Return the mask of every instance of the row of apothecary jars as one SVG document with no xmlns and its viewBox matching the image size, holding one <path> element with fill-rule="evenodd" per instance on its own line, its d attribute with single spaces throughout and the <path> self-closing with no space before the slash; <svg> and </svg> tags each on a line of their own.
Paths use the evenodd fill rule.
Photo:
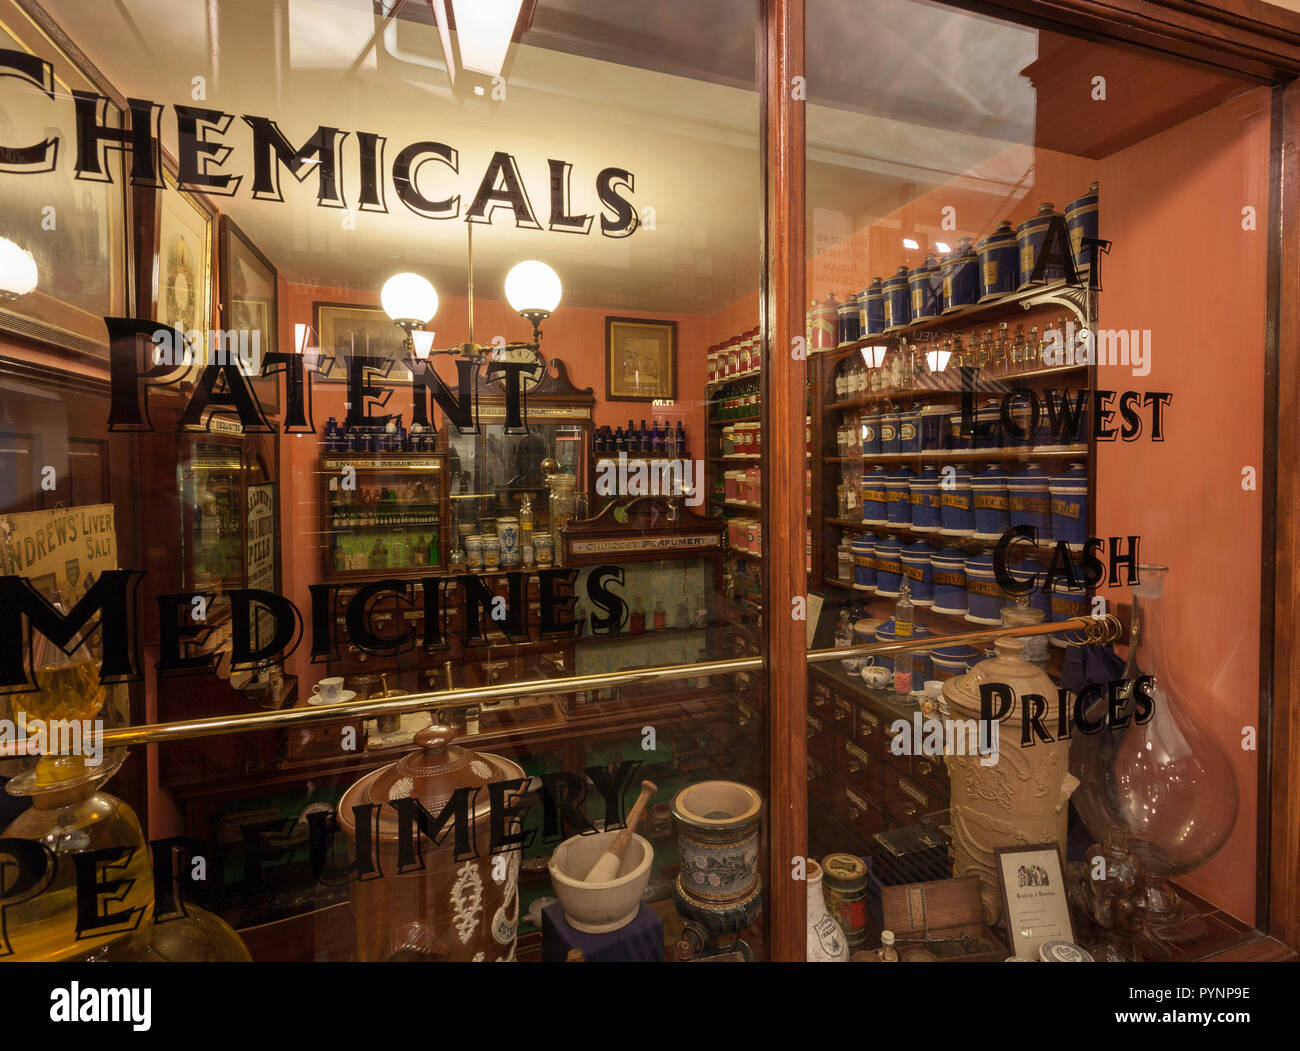
<svg viewBox="0 0 1300 1051">
<path fill-rule="evenodd" d="M 758 327 L 707 348 L 707 380 L 712 383 L 759 373 L 761 363 L 761 344 Z"/>
<path fill-rule="evenodd" d="M 996 463 L 974 473 L 964 465 L 943 468 L 942 476 L 937 465 L 923 465 L 918 475 L 906 466 L 890 471 L 881 466 L 859 477 L 856 490 L 852 480 L 836 487 L 841 519 L 861 518 L 864 525 L 885 525 L 948 536 L 997 541 L 1015 524 L 1036 528 L 1040 544 L 1064 541 L 1071 549 L 1081 549 L 1087 540 L 1088 477 L 1085 465 L 1074 464 L 1058 475 L 1048 475 L 1040 465 L 1030 463 L 1021 473 L 1009 472 Z"/>
<path fill-rule="evenodd" d="M 962 409 L 955 403 L 931 404 L 918 409 L 872 411 L 844 417 L 836 432 L 838 456 L 847 457 L 955 451 L 1016 450 L 1080 445 L 1086 441 L 1086 431 L 1090 421 L 1085 412 L 1040 413 L 1035 424 L 1034 408 L 1019 400 L 1008 412 L 1011 427 L 1004 421 L 1001 403 L 990 399 L 974 411 L 971 421 L 973 432 L 963 433 Z"/>
<path fill-rule="evenodd" d="M 1065 262 L 1067 256 L 1078 274 L 1089 269 L 1096 247 L 1084 241 L 1098 238 L 1098 184 L 1093 183 L 1086 194 L 1071 202 L 1062 216 L 1050 202 L 1041 204 L 1036 214 L 1012 229 L 1012 222 L 1003 219 L 995 231 L 975 245 L 969 237 L 958 240 L 957 247 L 938 258 L 931 252 L 922 264 L 912 269 L 900 265 L 892 278 L 875 277 L 869 287 L 839 303 L 833 295 L 812 307 L 807 320 L 808 347 L 813 350 L 846 345 L 864 339 L 896 332 L 915 322 L 927 321 L 1042 283 L 1062 280 L 1067 276 Z M 1063 222 L 1069 245 L 1056 243 L 1048 237 L 1055 223 L 1058 230 Z"/>
</svg>

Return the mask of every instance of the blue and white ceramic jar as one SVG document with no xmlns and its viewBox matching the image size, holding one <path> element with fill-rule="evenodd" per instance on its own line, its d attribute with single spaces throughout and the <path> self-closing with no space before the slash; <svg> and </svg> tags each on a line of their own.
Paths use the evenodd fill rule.
<svg viewBox="0 0 1300 1051">
<path fill-rule="evenodd" d="M 900 421 L 898 412 L 882 412 L 879 417 L 880 443 L 880 454 L 895 454 L 900 452 L 899 443 L 899 425 Z"/>
<path fill-rule="evenodd" d="M 1011 526 L 1024 525 L 1037 529 L 1040 540 L 1044 540 L 1051 536 L 1051 497 L 1048 486 L 1048 477 L 1038 464 L 1031 464 L 1018 474 L 1008 474 L 1007 482 L 1010 522 Z"/>
<path fill-rule="evenodd" d="M 967 612 L 964 619 L 973 623 L 989 625 L 1001 625 L 1001 609 L 1007 597 L 995 578 L 992 552 L 987 552 L 977 556 L 968 558 L 966 562 L 967 590 Z"/>
<path fill-rule="evenodd" d="M 993 465 L 971 479 L 975 524 L 974 537 L 982 539 L 998 539 L 1009 529 L 1009 504 L 1007 490 L 1006 475 L 1000 467 Z"/>
<path fill-rule="evenodd" d="M 1017 240 L 1010 221 L 1002 220 L 992 234 L 980 241 L 977 247 L 980 270 L 980 303 L 1017 290 L 1019 278 Z"/>
<path fill-rule="evenodd" d="M 876 547 L 876 584 L 877 594 L 887 597 L 898 597 L 902 572 L 902 546 L 898 538 L 887 536 L 878 540 Z"/>
<path fill-rule="evenodd" d="M 944 314 L 975 304 L 979 296 L 979 261 L 970 238 L 961 238 L 955 250 L 943 257 L 940 270 L 942 286 L 942 309 Z"/>
<path fill-rule="evenodd" d="M 922 264 L 912 270 L 909 275 L 909 286 L 911 298 L 911 318 L 913 322 L 930 320 L 939 316 L 943 310 L 942 293 L 942 283 L 938 263 L 933 254 L 928 254 Z"/>
<path fill-rule="evenodd" d="M 963 466 L 955 465 L 949 475 L 947 466 L 941 476 L 939 488 L 941 523 L 941 534 L 953 536 L 969 536 L 975 532 L 975 523 L 971 471 Z"/>
<path fill-rule="evenodd" d="M 847 301 L 839 305 L 837 312 L 838 318 L 838 333 L 840 346 L 857 342 L 860 337 L 860 309 L 855 297 L 850 296 Z"/>
<path fill-rule="evenodd" d="M 967 672 L 979 661 L 981 655 L 975 648 L 968 646 L 951 646 L 933 649 L 930 654 L 934 679 L 944 681 Z"/>
<path fill-rule="evenodd" d="M 921 443 L 921 412 L 909 410 L 899 413 L 898 449 L 899 453 L 916 453 L 920 451 Z"/>
<path fill-rule="evenodd" d="M 855 590 L 874 592 L 876 584 L 875 553 L 877 541 L 875 534 L 867 533 L 854 538 L 852 542 L 852 551 L 854 572 L 853 577 L 853 586 Z"/>
<path fill-rule="evenodd" d="M 966 556 L 960 549 L 949 547 L 936 552 L 932 557 L 932 574 L 934 597 L 933 612 L 963 617 L 967 612 L 967 597 L 965 568 Z"/>
<path fill-rule="evenodd" d="M 1054 221 L 1064 219 L 1049 201 L 1040 205 L 1036 215 L 1018 225 L 1016 229 L 1016 236 L 1019 254 L 1019 288 L 1027 288 L 1034 282 L 1033 274 L 1040 258 L 1049 229 Z M 1064 262 L 1048 262 L 1038 277 L 1037 283 L 1063 280 L 1065 276 Z M 1058 251 L 1065 246 L 1056 245 Z"/>
<path fill-rule="evenodd" d="M 863 508 L 863 523 L 871 525 L 883 525 L 887 523 L 887 506 L 888 492 L 886 487 L 888 473 L 883 466 L 877 467 L 864 477 L 861 489 Z"/>
<path fill-rule="evenodd" d="M 882 278 L 875 277 L 868 288 L 860 293 L 858 297 L 860 320 L 861 338 L 882 335 L 885 329 L 885 310 Z"/>
<path fill-rule="evenodd" d="M 900 266 L 894 276 L 884 282 L 883 287 L 885 314 L 885 332 L 888 333 L 906 326 L 911 322 L 910 302 L 911 298 L 908 269 L 904 266 Z"/>
<path fill-rule="evenodd" d="M 917 531 L 938 531 L 940 527 L 939 478 L 938 469 L 934 464 L 923 466 L 919 475 L 910 482 L 911 521 L 913 529 Z"/>
<path fill-rule="evenodd" d="M 863 413 L 859 419 L 860 430 L 863 456 L 878 455 L 881 451 L 880 416 L 879 412 Z"/>
<path fill-rule="evenodd" d="M 1073 201 L 1066 208 L 1065 219 L 1075 266 L 1081 273 L 1090 269 L 1095 248 L 1083 246 L 1083 238 L 1098 238 L 1098 210 L 1099 206 L 1098 183 L 1094 181 L 1090 186 L 1088 193 Z"/>
<path fill-rule="evenodd" d="M 920 452 L 945 451 L 950 448 L 949 425 L 950 414 L 958 410 L 956 406 L 948 404 L 932 404 L 920 409 Z"/>
<path fill-rule="evenodd" d="M 904 465 L 888 475 L 886 482 L 887 504 L 887 522 L 892 525 L 907 526 L 911 524 L 910 484 L 913 479 L 913 471 Z"/>
<path fill-rule="evenodd" d="M 932 559 L 936 549 L 923 541 L 918 541 L 903 548 L 901 559 L 904 572 L 909 580 L 912 600 L 915 606 L 927 607 L 932 605 L 934 597 Z"/>
<path fill-rule="evenodd" d="M 1074 463 L 1063 474 L 1050 479 L 1048 484 L 1051 500 L 1051 527 L 1053 538 L 1057 541 L 1064 541 L 1073 549 L 1081 549 L 1087 543 L 1087 512 L 1088 482 L 1086 466 Z"/>
</svg>

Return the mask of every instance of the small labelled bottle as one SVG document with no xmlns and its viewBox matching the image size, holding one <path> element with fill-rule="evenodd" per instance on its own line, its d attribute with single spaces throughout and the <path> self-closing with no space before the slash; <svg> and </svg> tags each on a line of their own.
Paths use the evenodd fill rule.
<svg viewBox="0 0 1300 1051">
<path fill-rule="evenodd" d="M 903 576 L 900 591 L 895 607 L 895 635 L 897 642 L 909 641 L 914 635 L 914 612 L 910 584 L 906 576 Z M 894 691 L 906 696 L 912 691 L 913 673 L 913 657 L 911 652 L 896 654 L 894 660 Z"/>
<path fill-rule="evenodd" d="M 848 382 L 847 369 L 841 369 L 837 374 L 834 382 L 835 392 L 835 400 L 841 402 L 847 399 L 848 391 Z"/>
<path fill-rule="evenodd" d="M 645 633 L 645 614 L 643 609 L 639 607 L 634 607 L 631 612 L 630 617 L 630 633 L 634 635 L 640 635 Z"/>
<path fill-rule="evenodd" d="M 441 567 L 441 561 L 439 534 L 435 529 L 431 536 L 428 545 L 428 551 L 427 564 L 434 567 Z"/>
<path fill-rule="evenodd" d="M 621 426 L 617 428 L 614 441 L 615 445 L 614 451 L 616 454 L 621 453 L 626 453 L 628 450 L 627 437 L 624 433 Z"/>
<path fill-rule="evenodd" d="M 650 447 L 650 433 L 646 426 L 646 422 L 643 418 L 640 422 L 640 427 L 637 433 L 638 437 L 637 451 L 643 454 L 649 454 L 651 450 Z"/>
<path fill-rule="evenodd" d="M 684 430 L 682 421 L 678 419 L 677 424 L 675 446 L 675 454 L 676 458 L 684 460 L 689 456 L 686 441 L 686 435 Z"/>
<path fill-rule="evenodd" d="M 428 564 L 428 546 L 423 535 L 417 535 L 412 552 L 413 560 L 413 564 L 417 566 L 424 566 Z"/>
<path fill-rule="evenodd" d="M 521 554 L 524 567 L 532 567 L 534 560 L 534 545 L 533 541 L 535 524 L 535 513 L 533 508 L 530 494 L 524 494 L 519 513 Z"/>
<path fill-rule="evenodd" d="M 661 600 L 656 602 L 653 612 L 653 631 L 660 632 L 666 630 L 666 611 Z"/>
<path fill-rule="evenodd" d="M 878 958 L 880 962 L 900 962 L 900 958 L 894 947 L 895 941 L 895 936 L 893 932 L 887 929 L 881 931 L 881 947 L 879 951 Z"/>
<path fill-rule="evenodd" d="M 635 430 L 633 420 L 629 419 L 626 433 L 627 441 L 627 451 L 629 455 L 634 455 L 640 451 L 640 440 L 638 432 Z"/>
<path fill-rule="evenodd" d="M 655 420 L 651 440 L 651 452 L 654 457 L 663 457 L 666 452 L 664 431 L 661 429 L 659 421 Z"/>
</svg>

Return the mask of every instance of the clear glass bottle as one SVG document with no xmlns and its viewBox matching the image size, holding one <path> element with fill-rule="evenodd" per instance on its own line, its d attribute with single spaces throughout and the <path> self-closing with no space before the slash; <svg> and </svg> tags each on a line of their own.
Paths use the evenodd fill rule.
<svg viewBox="0 0 1300 1051">
<path fill-rule="evenodd" d="M 901 582 L 899 595 L 895 605 L 895 639 L 900 642 L 910 640 L 914 633 L 914 610 L 909 579 L 904 575 Z M 913 688 L 913 655 L 909 652 L 894 654 L 894 691 L 907 696 Z"/>
<path fill-rule="evenodd" d="M 535 515 L 530 494 L 525 493 L 523 497 L 519 512 L 521 550 L 523 563 L 527 567 L 532 566 L 534 561 L 534 550 L 533 539 L 535 523 Z"/>
</svg>

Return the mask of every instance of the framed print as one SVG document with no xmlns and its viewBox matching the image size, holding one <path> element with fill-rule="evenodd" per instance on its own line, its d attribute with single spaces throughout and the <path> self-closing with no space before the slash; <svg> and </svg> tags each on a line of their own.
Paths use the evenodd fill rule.
<svg viewBox="0 0 1300 1051">
<path fill-rule="evenodd" d="M 313 306 L 314 326 L 321 352 L 334 356 L 335 363 L 328 377 L 318 375 L 317 381 L 346 383 L 347 377 L 347 356 L 354 354 L 368 355 L 393 361 L 387 377 L 389 382 L 411 382 L 412 375 L 406 360 L 408 356 L 405 333 L 392 320 L 382 308 L 363 305 L 317 302 Z"/>
<path fill-rule="evenodd" d="M 676 396 L 677 322 L 615 317 L 607 317 L 605 321 L 606 400 L 629 401 L 673 400 Z"/>
<path fill-rule="evenodd" d="M 153 319 L 177 329 L 186 334 L 201 333 L 190 345 L 193 365 L 179 365 L 176 378 L 194 372 L 205 362 L 213 313 L 213 233 L 214 213 L 199 196 L 177 189 L 177 177 L 168 161 L 164 167 L 165 189 L 158 193 L 152 293 Z"/>
<path fill-rule="evenodd" d="M 37 267 L 36 289 L 0 305 L 0 330 L 90 357 L 106 359 L 108 343 L 104 317 L 131 315 L 132 264 L 127 153 L 105 149 L 102 161 L 110 181 L 79 180 L 74 176 L 75 118 L 70 94 L 75 90 L 98 93 L 108 99 L 103 120 L 111 127 L 123 127 L 125 102 L 56 27 L 40 22 L 15 0 L 0 0 L 0 49 L 27 52 L 51 63 L 53 102 L 41 98 L 41 104 L 0 106 L 0 143 L 35 144 L 57 139 L 39 170 L 6 168 L 0 175 L 0 234 L 31 254 Z M 38 89 L 7 77 L 0 84 L 4 99 L 17 101 L 14 92 Z"/>
<path fill-rule="evenodd" d="M 1039 946 L 1048 941 L 1074 942 L 1074 934 L 1069 913 L 1068 896 L 1059 849 L 1054 843 L 1027 846 L 1003 847 L 995 849 L 995 862 L 1002 890 L 1006 928 L 1015 954 L 1037 961 Z"/>
<path fill-rule="evenodd" d="M 221 240 L 221 329 L 237 334 L 241 347 L 257 348 L 259 357 L 257 366 L 246 371 L 263 409 L 271 416 L 279 412 L 279 375 L 257 378 L 261 358 L 277 349 L 277 269 L 228 216 L 222 215 Z"/>
</svg>

